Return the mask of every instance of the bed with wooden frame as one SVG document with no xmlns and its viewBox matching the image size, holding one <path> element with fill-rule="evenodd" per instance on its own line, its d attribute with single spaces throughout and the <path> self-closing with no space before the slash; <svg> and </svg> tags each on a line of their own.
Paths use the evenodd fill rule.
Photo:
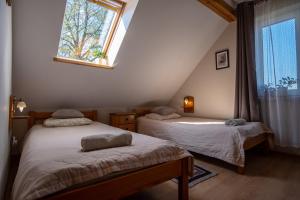
<svg viewBox="0 0 300 200">
<path fill-rule="evenodd" d="M 131 172 L 106 180 L 95 183 L 68 191 L 56 193 L 43 199 L 52 200 L 77 200 L 82 199 L 97 200 L 100 198 L 104 200 L 107 199 L 118 199 L 132 194 L 142 190 L 145 188 L 153 186 L 177 177 L 179 181 L 178 186 L 178 199 L 183 200 L 189 199 L 188 179 L 193 173 L 191 169 L 192 160 L 189 156 L 181 159 L 167 162 L 144 168 Z M 30 119 L 28 121 L 28 128 L 30 128 L 44 120 L 51 117 L 52 112 L 29 112 Z M 97 111 L 82 111 L 86 118 L 96 121 L 97 119 Z"/>
<path fill-rule="evenodd" d="M 273 134 L 266 128 L 267 131 L 252 137 L 247 137 L 243 144 L 243 149 L 244 151 L 249 150 L 259 145 L 263 145 L 263 147 L 265 151 L 269 151 L 269 149 L 273 148 Z M 147 114 L 151 113 L 151 110 L 148 108 L 136 108 L 132 111 L 135 112 L 138 118 L 142 118 Z M 241 174 L 244 174 L 245 172 L 245 167 L 237 166 L 237 172 Z M 138 128 L 138 132 L 144 134 L 142 129 Z M 165 134 L 164 133 L 164 131 L 162 129 L 161 135 Z M 148 135 L 156 137 L 154 136 L 156 135 L 151 134 Z M 140 120 L 138 120 L 138 127 L 139 127 L 139 124 Z M 161 139 L 167 139 L 165 138 L 161 137 L 163 138 Z M 157 120 L 153 120 L 151 121 L 155 121 Z M 200 152 L 195 152 L 198 153 Z"/>
<path fill-rule="evenodd" d="M 257 146 L 262 144 L 265 152 L 269 151 L 269 150 L 271 147 L 272 142 L 269 141 L 273 139 L 269 139 L 273 137 L 272 136 L 271 134 L 266 132 L 256 136 L 247 138 L 243 146 L 244 151 L 250 150 L 251 149 Z M 238 167 L 237 169 L 238 173 L 243 174 L 245 173 L 245 167 Z"/>
</svg>

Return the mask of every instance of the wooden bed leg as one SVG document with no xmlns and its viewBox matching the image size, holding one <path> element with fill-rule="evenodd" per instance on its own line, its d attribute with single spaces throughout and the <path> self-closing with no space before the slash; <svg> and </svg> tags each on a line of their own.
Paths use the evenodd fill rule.
<svg viewBox="0 0 300 200">
<path fill-rule="evenodd" d="M 189 198 L 188 189 L 189 191 L 188 184 L 188 176 L 186 175 L 182 176 L 179 177 L 178 188 L 178 200 L 188 200 Z"/>
<path fill-rule="evenodd" d="M 182 161 L 182 172 L 180 177 L 178 177 L 178 200 L 188 200 L 189 198 L 189 194 L 188 177 L 188 164 L 187 159 L 186 159 Z"/>
<path fill-rule="evenodd" d="M 245 167 L 242 167 L 238 166 L 237 168 L 237 172 L 240 174 L 245 174 Z"/>
<path fill-rule="evenodd" d="M 270 150 L 270 146 L 268 141 L 266 140 L 263 144 L 263 153 L 265 154 L 269 154 Z"/>
</svg>

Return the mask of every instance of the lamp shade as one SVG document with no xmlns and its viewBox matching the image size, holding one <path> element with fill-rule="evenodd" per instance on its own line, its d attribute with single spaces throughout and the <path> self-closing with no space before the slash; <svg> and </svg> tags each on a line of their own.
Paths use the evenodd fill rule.
<svg viewBox="0 0 300 200">
<path fill-rule="evenodd" d="M 194 97 L 190 96 L 186 96 L 185 98 L 184 96 L 184 112 L 187 113 L 194 113 Z"/>
<path fill-rule="evenodd" d="M 27 106 L 25 102 L 21 100 L 19 101 L 18 102 L 16 107 L 19 109 L 20 112 L 24 112 L 23 111 Z"/>
</svg>

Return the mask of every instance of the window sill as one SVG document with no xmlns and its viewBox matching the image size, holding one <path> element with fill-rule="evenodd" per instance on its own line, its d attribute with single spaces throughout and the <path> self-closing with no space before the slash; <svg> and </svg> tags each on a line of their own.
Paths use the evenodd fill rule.
<svg viewBox="0 0 300 200">
<path fill-rule="evenodd" d="M 59 57 L 54 57 L 53 60 L 57 62 L 61 62 L 71 64 L 81 65 L 90 67 L 99 68 L 109 69 L 113 69 L 115 67 L 112 65 L 107 65 L 97 64 L 89 62 L 83 61 L 72 59 L 65 58 Z"/>
</svg>

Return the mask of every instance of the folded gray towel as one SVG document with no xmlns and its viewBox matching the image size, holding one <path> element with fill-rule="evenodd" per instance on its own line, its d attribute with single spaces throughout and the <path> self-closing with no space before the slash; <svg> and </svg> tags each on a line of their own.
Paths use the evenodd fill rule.
<svg viewBox="0 0 300 200">
<path fill-rule="evenodd" d="M 243 125 L 247 122 L 245 121 L 247 120 L 240 118 L 236 119 L 230 119 L 225 121 L 225 125 L 232 126 L 238 126 Z"/>
<path fill-rule="evenodd" d="M 95 135 L 84 137 L 81 140 L 82 151 L 86 152 L 89 151 L 104 149 L 131 145 L 132 141 L 132 134 L 128 132 L 123 132 L 125 133 L 115 134 L 103 134 Z"/>
</svg>

